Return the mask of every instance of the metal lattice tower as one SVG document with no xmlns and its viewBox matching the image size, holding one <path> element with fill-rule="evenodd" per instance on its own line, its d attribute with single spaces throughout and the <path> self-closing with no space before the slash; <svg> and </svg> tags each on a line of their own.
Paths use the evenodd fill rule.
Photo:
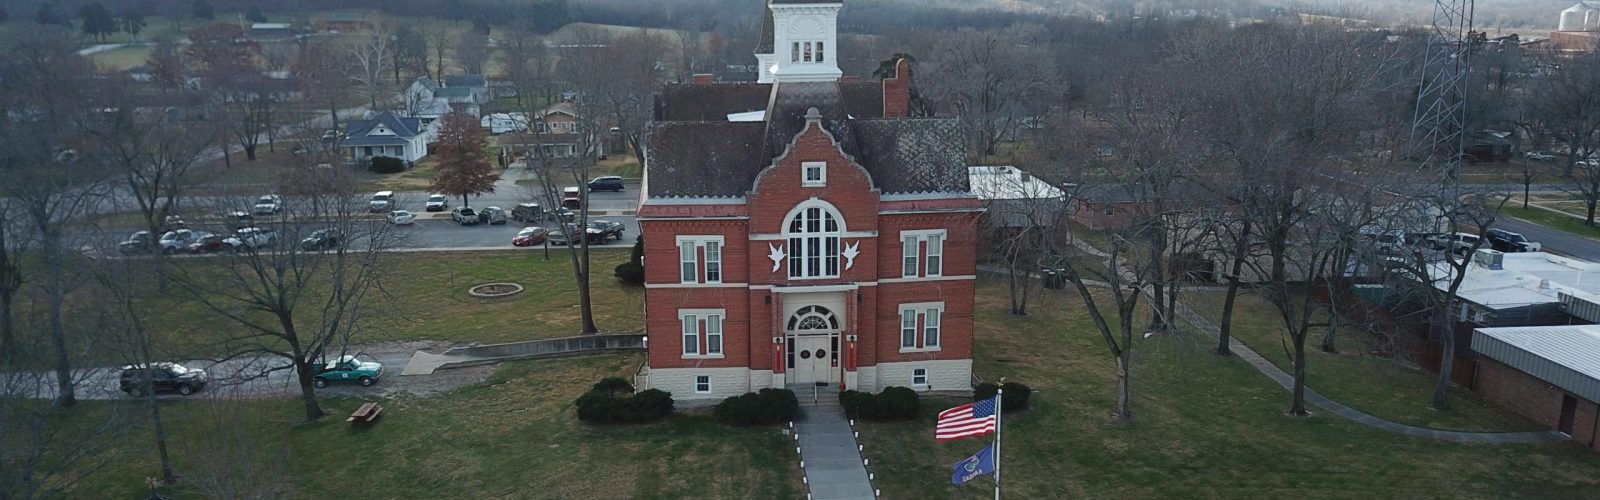
<svg viewBox="0 0 1600 500">
<path fill-rule="evenodd" d="M 1453 179 L 1458 171 L 1464 151 L 1467 103 L 1467 87 L 1470 68 L 1471 42 L 1469 38 L 1472 28 L 1475 0 L 1436 0 L 1418 92 L 1410 143 L 1412 155 L 1423 160 L 1422 167 Z"/>
</svg>

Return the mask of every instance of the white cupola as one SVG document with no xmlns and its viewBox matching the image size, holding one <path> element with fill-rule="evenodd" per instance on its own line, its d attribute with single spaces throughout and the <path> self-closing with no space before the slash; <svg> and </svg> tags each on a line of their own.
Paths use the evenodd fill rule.
<svg viewBox="0 0 1600 500">
<path fill-rule="evenodd" d="M 837 16 L 843 4 L 838 0 L 773 0 L 769 6 L 773 21 L 773 54 L 771 67 L 762 68 L 774 82 L 835 82 L 843 75 L 837 64 Z M 767 75 L 763 75 L 762 80 L 767 80 Z"/>
</svg>

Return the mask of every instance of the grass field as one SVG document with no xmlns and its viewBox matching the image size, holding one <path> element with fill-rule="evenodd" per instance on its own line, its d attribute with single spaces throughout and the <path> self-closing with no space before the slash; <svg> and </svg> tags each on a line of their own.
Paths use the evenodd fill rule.
<svg viewBox="0 0 1600 500">
<path fill-rule="evenodd" d="M 642 359 L 640 354 L 591 356 L 507 363 L 484 383 L 432 398 L 382 400 L 383 418 L 368 428 L 353 428 L 342 417 L 364 401 L 353 399 L 327 399 L 324 407 L 335 414 L 312 424 L 300 423 L 302 409 L 292 399 L 243 401 L 222 426 L 251 429 L 231 450 L 216 448 L 216 401 L 199 400 L 168 403 L 163 411 L 174 432 L 172 446 L 178 473 L 192 478 L 164 491 L 179 498 L 204 498 L 193 486 L 215 462 L 257 467 L 251 474 L 282 477 L 280 497 L 449 498 L 797 498 L 803 493 L 798 466 L 787 438 L 776 428 L 735 428 L 722 425 L 701 414 L 677 415 L 662 423 L 637 426 L 593 426 L 577 421 L 572 402 L 591 384 L 605 376 L 628 376 Z M 66 495 L 71 498 L 144 498 L 144 478 L 157 472 L 148 431 L 140 430 L 122 437 L 105 457 L 109 467 Z"/>
<path fill-rule="evenodd" d="M 1582 219 L 1566 216 L 1532 207 L 1525 209 L 1521 208 L 1520 203 L 1504 208 L 1503 214 L 1547 227 L 1563 231 L 1580 236 L 1593 239 L 1600 238 L 1600 228 L 1585 226 Z"/>
<path fill-rule="evenodd" d="M 154 46 L 127 46 L 89 55 L 89 60 L 105 71 L 123 71 L 144 64 L 154 50 Z"/>
<path fill-rule="evenodd" d="M 1007 498 L 1221 498 L 1587 497 L 1600 485 L 1600 456 L 1574 443 L 1505 446 L 1457 444 L 1394 435 L 1324 414 L 1304 419 L 1285 417 L 1289 394 L 1241 361 L 1209 354 L 1210 340 L 1194 335 L 1160 335 L 1137 342 L 1134 358 L 1134 422 L 1123 426 L 1110 421 L 1113 398 L 1113 363 L 1077 298 L 1068 291 L 1042 293 L 1029 318 L 1005 315 L 1003 291 L 994 280 L 982 280 L 978 293 L 975 369 L 986 381 L 1003 376 L 1034 387 L 1033 409 L 1005 416 L 1002 460 Z M 991 478 L 961 487 L 949 485 L 950 465 L 976 452 L 987 440 L 975 438 L 940 444 L 932 439 L 934 413 L 961 401 L 923 400 L 923 419 L 908 423 L 859 425 L 862 441 L 884 498 L 987 498 L 993 494 Z"/>
<path fill-rule="evenodd" d="M 1373 415 L 1405 424 L 1439 429 L 1477 431 L 1510 431 L 1543 430 L 1538 424 L 1492 406 L 1475 393 L 1457 387 L 1451 391 L 1452 411 L 1438 411 L 1429 407 L 1436 377 L 1433 373 L 1368 354 L 1374 348 L 1366 343 L 1367 335 L 1353 326 L 1342 329 L 1337 339 L 1339 354 L 1322 353 L 1318 350 L 1324 329 L 1320 327 L 1307 341 L 1309 362 L 1307 384 L 1325 396 Z M 1274 306 L 1258 296 L 1243 293 L 1237 299 L 1233 336 L 1286 371 L 1292 370 L 1287 350 L 1290 345 Z M 1220 322 L 1223 292 L 1190 291 L 1184 301 L 1214 323 Z"/>
</svg>

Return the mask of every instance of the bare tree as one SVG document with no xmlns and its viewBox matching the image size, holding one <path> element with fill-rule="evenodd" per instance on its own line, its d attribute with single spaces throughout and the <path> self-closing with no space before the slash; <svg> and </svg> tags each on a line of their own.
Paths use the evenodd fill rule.
<svg viewBox="0 0 1600 500">
<path fill-rule="evenodd" d="M 548 56 L 544 43 L 533 31 L 532 27 L 525 24 L 514 26 L 506 32 L 506 38 L 500 42 L 500 69 L 515 90 L 517 106 L 522 107 L 527 94 L 548 85 Z"/>
<path fill-rule="evenodd" d="M 1572 187 L 1584 199 L 1586 211 L 1585 225 L 1596 226 L 1596 210 L 1600 205 L 1600 117 L 1600 54 L 1586 54 L 1561 60 L 1559 67 L 1543 79 L 1533 105 L 1535 115 L 1542 118 L 1552 136 L 1565 143 L 1566 152 L 1564 173 L 1572 178 Z"/>
<path fill-rule="evenodd" d="M 346 50 L 349 55 L 350 79 L 361 88 L 361 92 L 368 100 L 372 110 L 381 110 L 380 99 L 387 101 L 389 96 L 385 93 L 388 83 L 388 77 L 394 63 L 391 31 L 388 26 L 382 23 L 377 23 L 372 31 L 351 41 Z"/>
<path fill-rule="evenodd" d="M 0 198 L 0 359 L 7 359 L 16 354 L 17 339 L 16 310 L 18 296 L 26 279 L 24 272 L 24 259 L 28 252 L 34 236 L 25 222 L 26 218 L 20 207 L 12 200 Z"/>
<path fill-rule="evenodd" d="M 651 97 L 663 82 L 662 61 L 670 45 L 664 37 L 644 29 L 635 30 L 619 36 L 614 36 L 597 28 L 585 27 L 575 32 L 576 48 L 562 54 L 558 68 L 559 78 L 578 92 L 577 103 L 587 119 L 599 122 L 602 117 L 621 132 L 634 156 L 642 161 L 639 142 L 643 129 L 652 111 Z"/>
<path fill-rule="evenodd" d="M 1036 123 L 1043 114 L 1048 113 L 1051 96 L 1065 90 L 1065 84 L 1057 77 L 1052 61 L 1042 49 L 1031 45 L 1015 30 L 979 30 L 964 28 L 944 38 L 928 59 L 931 68 L 927 73 L 941 76 L 925 84 L 932 98 L 947 105 L 961 119 L 969 134 L 980 164 L 996 153 L 998 145 L 1011 138 L 1024 123 Z"/>
<path fill-rule="evenodd" d="M 99 261 L 91 264 L 91 272 L 99 286 L 95 290 L 96 313 L 100 316 L 100 332 L 110 340 L 115 353 L 128 365 L 147 367 L 162 359 L 148 319 L 150 312 L 148 304 L 142 301 L 150 275 L 161 273 L 155 261 L 129 259 L 121 261 Z M 159 481 L 164 484 L 173 484 L 176 480 L 169 449 L 167 428 L 154 390 L 144 390 L 133 393 L 139 396 L 150 421 L 156 451 L 160 464 Z M 154 387 L 153 370 L 142 370 L 140 383 L 145 387 Z"/>
<path fill-rule="evenodd" d="M 482 74 L 484 70 L 484 64 L 491 56 L 487 37 L 475 30 L 469 30 L 460 33 L 455 46 L 455 61 L 467 74 Z"/>
<path fill-rule="evenodd" d="M 450 31 L 443 24 L 434 27 L 425 34 L 427 45 L 431 49 L 433 65 L 432 77 L 437 81 L 443 80 L 445 73 L 445 61 L 452 41 Z"/>
<path fill-rule="evenodd" d="M 340 354 L 353 338 L 365 331 L 380 304 L 373 301 L 384 278 L 385 249 L 393 244 L 388 224 L 363 217 L 367 208 L 347 170 L 313 168 L 299 174 L 316 178 L 292 182 L 300 186 L 317 186 L 319 190 L 300 192 L 280 215 L 277 222 L 259 227 L 272 230 L 276 237 L 269 238 L 254 230 L 244 230 L 227 242 L 238 251 L 223 267 L 185 267 L 178 280 L 201 305 L 241 328 L 238 334 L 229 336 L 218 346 L 235 356 L 263 356 L 288 362 L 270 370 L 293 370 L 299 384 L 307 421 L 324 416 L 314 393 L 315 370 L 329 353 Z M 299 240 L 312 228 L 331 231 L 337 238 L 331 248 L 304 246 Z M 218 199 L 219 208 L 242 206 L 247 200 Z"/>
<path fill-rule="evenodd" d="M 195 439 L 186 441 L 180 448 L 183 456 L 190 457 L 183 471 L 186 482 L 205 497 L 229 500 L 269 500 L 286 497 L 287 465 L 290 459 L 288 445 L 259 429 L 275 424 L 250 408 L 251 400 L 236 387 L 212 387 L 213 397 L 200 409 L 200 415 L 191 422 Z"/>
<path fill-rule="evenodd" d="M 595 124 L 581 105 L 574 105 L 575 112 L 569 130 L 560 130 L 547 120 L 547 116 L 543 109 L 529 109 L 526 115 L 533 121 L 522 135 L 522 147 L 528 167 L 537 176 L 538 184 L 530 193 L 546 207 L 561 207 L 563 203 L 563 189 L 568 186 L 576 186 L 580 194 L 579 206 L 572 215 L 574 222 L 569 223 L 556 213 L 552 232 L 559 232 L 564 236 L 578 289 L 581 320 L 580 333 L 590 334 L 599 332 L 594 320 L 590 288 L 591 272 L 588 230 L 588 191 L 585 186 L 596 155 Z M 563 153 L 567 144 L 572 146 L 570 155 Z"/>
</svg>

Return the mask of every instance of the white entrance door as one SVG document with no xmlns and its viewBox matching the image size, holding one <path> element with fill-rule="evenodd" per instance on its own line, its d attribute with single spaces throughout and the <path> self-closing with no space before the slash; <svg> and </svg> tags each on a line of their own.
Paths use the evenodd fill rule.
<svg viewBox="0 0 1600 500">
<path fill-rule="evenodd" d="M 804 384 L 828 384 L 833 381 L 831 361 L 833 354 L 831 348 L 830 336 L 824 335 L 816 336 L 801 336 L 795 338 L 794 367 L 789 371 L 791 383 Z"/>
<path fill-rule="evenodd" d="M 786 323 L 787 345 L 788 350 L 785 382 L 789 384 L 822 384 L 829 385 L 838 382 L 838 363 L 841 358 L 838 352 L 840 324 L 835 314 L 825 307 L 812 305 L 799 308 Z"/>
</svg>

